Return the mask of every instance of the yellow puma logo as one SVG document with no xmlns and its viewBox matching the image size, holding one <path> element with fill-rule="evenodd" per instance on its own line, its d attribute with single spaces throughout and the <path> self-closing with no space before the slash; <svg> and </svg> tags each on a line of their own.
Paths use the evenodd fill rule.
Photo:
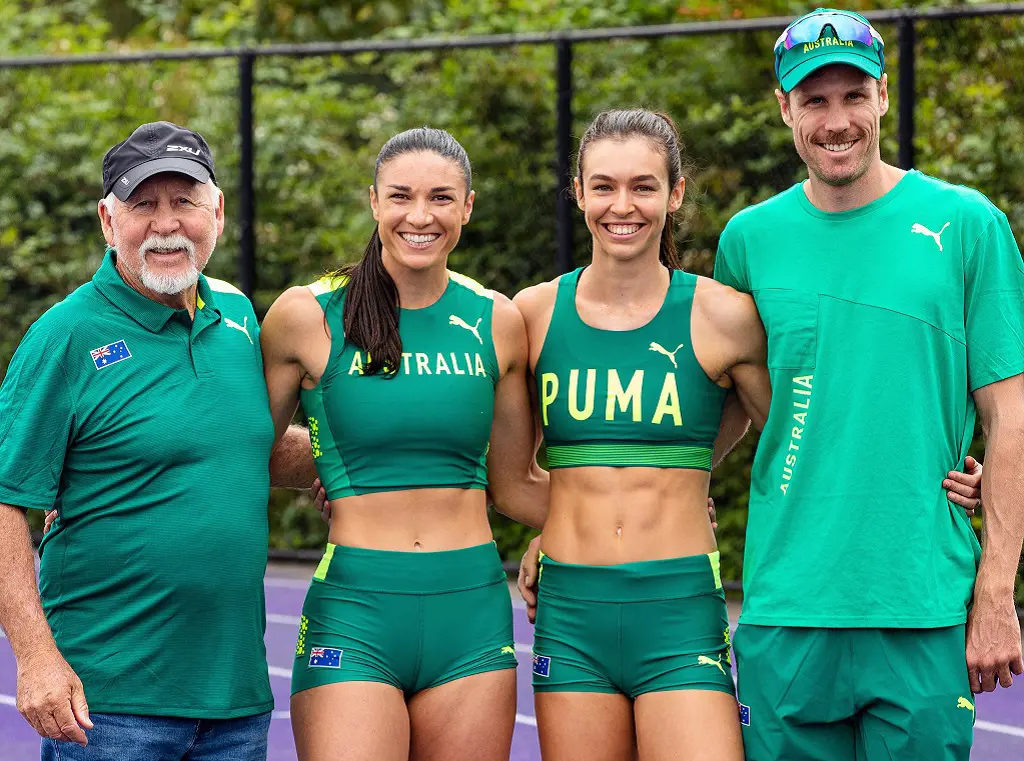
<svg viewBox="0 0 1024 761">
<path fill-rule="evenodd" d="M 719 669 L 723 675 L 727 675 L 721 663 L 722 659 L 720 655 L 717 661 L 705 656 L 699 656 L 697 660 L 698 665 L 704 665 L 713 666 Z"/>
<path fill-rule="evenodd" d="M 510 646 L 503 646 L 501 649 L 501 654 L 508 654 L 515 655 L 515 651 L 514 647 Z"/>
<path fill-rule="evenodd" d="M 479 317 L 474 326 L 470 326 L 461 318 L 454 314 L 449 316 L 449 324 L 457 326 L 470 331 L 478 340 L 483 345 L 483 341 L 478 331 L 478 329 L 483 318 Z"/>
<path fill-rule="evenodd" d="M 967 709 L 971 711 L 975 711 L 975 706 L 967 699 L 963 697 L 959 697 L 957 701 L 957 708 L 962 708 Z"/>
<path fill-rule="evenodd" d="M 670 352 L 656 342 L 651 342 L 649 346 L 649 350 L 662 354 L 669 358 L 672 363 L 674 368 L 678 370 L 678 367 L 675 355 L 685 344 L 679 344 L 674 351 Z"/>
</svg>

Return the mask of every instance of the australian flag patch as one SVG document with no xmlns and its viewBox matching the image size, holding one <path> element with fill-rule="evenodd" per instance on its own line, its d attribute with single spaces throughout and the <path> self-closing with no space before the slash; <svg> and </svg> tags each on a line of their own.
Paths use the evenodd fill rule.
<svg viewBox="0 0 1024 761">
<path fill-rule="evenodd" d="M 740 722 L 742 726 L 750 726 L 750 710 L 749 706 L 739 703 L 739 712 Z"/>
<path fill-rule="evenodd" d="M 551 657 L 533 654 L 533 664 L 532 668 L 533 674 L 542 677 L 549 677 L 550 671 Z"/>
<path fill-rule="evenodd" d="M 90 351 L 90 355 L 97 370 L 132 357 L 125 341 L 123 339 L 107 345 Z"/>
<path fill-rule="evenodd" d="M 310 651 L 310 656 L 308 662 L 308 666 L 314 668 L 328 668 L 339 669 L 343 650 L 339 648 L 319 647 L 313 647 Z"/>
</svg>

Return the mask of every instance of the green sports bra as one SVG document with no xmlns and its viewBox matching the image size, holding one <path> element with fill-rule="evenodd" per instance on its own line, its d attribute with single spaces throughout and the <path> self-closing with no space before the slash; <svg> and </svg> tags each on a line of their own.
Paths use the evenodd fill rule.
<svg viewBox="0 0 1024 761">
<path fill-rule="evenodd" d="M 550 468 L 589 466 L 688 468 L 709 470 L 727 390 L 714 383 L 699 364 L 691 347 L 691 314 L 697 276 L 678 270 L 673 271 L 663 306 L 647 325 L 633 330 L 613 331 L 590 327 L 579 317 L 575 301 L 581 268 L 560 278 L 552 317 L 535 370 L 538 400 Z"/>
<path fill-rule="evenodd" d="M 492 338 L 493 294 L 469 278 L 450 271 L 448 286 L 436 303 L 421 309 L 400 309 L 399 328 L 403 346 L 402 364 L 395 376 L 361 374 L 367 358 L 364 350 L 345 340 L 342 320 L 346 281 L 323 279 L 309 287 L 325 312 L 332 337 L 330 360 L 318 386 L 300 391 L 302 407 L 307 417 L 316 467 L 329 499 L 368 493 L 442 487 L 485 489 L 487 484 L 485 460 L 492 423 L 495 386 L 500 375 Z"/>
</svg>

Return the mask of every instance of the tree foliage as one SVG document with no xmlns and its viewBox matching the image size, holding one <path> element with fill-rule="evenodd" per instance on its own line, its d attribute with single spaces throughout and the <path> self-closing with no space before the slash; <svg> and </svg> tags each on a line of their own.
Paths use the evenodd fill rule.
<svg viewBox="0 0 1024 761">
<path fill-rule="evenodd" d="M 555 273 L 555 55 L 550 45 L 508 48 L 257 60 L 255 93 L 258 277 L 256 308 L 262 313 L 282 290 L 358 257 L 373 227 L 366 198 L 376 151 L 396 131 L 424 124 L 445 127 L 463 142 L 473 160 L 478 204 L 451 266 L 507 294 Z M 238 64 L 230 59 L 0 70 L 0 367 L 5 367 L 20 337 L 38 315 L 92 275 L 104 250 L 94 209 L 101 191 L 100 161 L 105 150 L 145 120 L 166 119 L 200 130 L 213 147 L 230 217 L 238 207 Z M 805 2 L 677 0 L 346 0 L 326 4 L 310 0 L 107 0 L 23 1 L 0 4 L 0 45 L 10 55 L 221 47 L 372 38 L 396 39 L 794 15 L 807 10 Z M 689 213 L 679 235 L 688 269 L 709 275 L 718 234 L 732 214 L 793 184 L 804 172 L 775 104 L 771 48 L 776 34 L 767 32 L 576 44 L 574 51 L 574 133 L 580 135 L 590 117 L 602 108 L 644 104 L 672 113 L 699 168 L 688 180 Z M 1024 108 L 1024 19 L 1000 17 L 918 24 L 915 143 L 918 167 L 941 178 L 978 187 L 1006 212 L 1019 236 L 1024 230 L 1022 123 Z M 715 473 L 712 492 L 718 502 L 724 574 L 739 579 L 753 436 Z M 271 511 L 274 544 L 286 547 L 319 547 L 327 534 L 303 495 L 274 494 Z M 895 161 L 898 60 L 895 27 L 879 25 L 887 41 L 893 108 L 883 125 L 883 155 Z M 239 226 L 231 222 L 209 269 L 213 275 L 235 281 Z M 530 534 L 495 517 L 501 551 L 515 556 Z M 575 218 L 576 262 L 588 258 L 586 227 Z M 904 6 L 907 2 L 846 2 L 858 10 Z M 870 478 L 888 478 L 887 470 L 865 466 Z"/>
</svg>

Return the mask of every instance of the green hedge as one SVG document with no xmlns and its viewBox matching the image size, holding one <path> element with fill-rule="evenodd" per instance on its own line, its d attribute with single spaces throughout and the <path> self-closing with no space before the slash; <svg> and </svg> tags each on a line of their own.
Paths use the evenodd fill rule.
<svg viewBox="0 0 1024 761">
<path fill-rule="evenodd" d="M 263 311 L 282 290 L 359 256 L 372 227 L 366 196 L 375 154 L 387 136 L 424 123 L 448 128 L 473 157 L 478 197 L 474 216 L 451 265 L 506 294 L 554 274 L 555 59 L 551 47 L 522 46 L 508 49 L 257 60 L 255 97 L 258 272 L 257 310 Z M 92 275 L 104 249 L 94 209 L 100 193 L 100 160 L 106 148 L 146 120 L 165 119 L 187 124 L 204 134 L 214 148 L 231 222 L 210 267 L 210 274 L 236 281 L 238 66 L 228 60 L 32 69 L 0 70 L 0 369 L 34 318 Z M 395 0 L 310 3 L 303 0 L 214 0 L 70 0 L 60 4 L 27 0 L 0 5 L 0 46 L 8 55 L 250 45 L 375 37 L 408 39 L 429 35 L 458 35 L 797 14 L 806 10 L 806 2 L 674 0 Z M 718 234 L 732 214 L 789 186 L 805 172 L 774 104 L 771 48 L 774 32 L 580 44 L 574 47 L 574 132 L 580 134 L 590 116 L 605 107 L 642 104 L 673 113 L 700 168 L 689 182 L 689 215 L 679 237 L 689 269 L 709 275 Z M 919 24 L 918 30 L 916 150 L 919 169 L 977 187 L 1008 213 L 1017 235 L 1024 233 L 1024 155 L 1021 151 L 1024 96 L 1024 23 L 1017 17 Z M 714 474 L 712 492 L 718 502 L 725 577 L 740 578 L 752 438 Z M 276 547 L 318 547 L 327 534 L 304 495 L 274 494 L 271 507 L 272 541 Z M 495 517 L 495 530 L 502 552 L 514 557 L 527 539 L 527 532 Z M 901 72 L 894 27 L 882 25 L 893 83 Z M 895 109 L 883 122 L 883 155 L 896 156 Z M 575 259 L 588 258 L 586 229 L 577 216 Z M 853 2 L 846 6 L 864 10 L 923 3 Z"/>
</svg>

